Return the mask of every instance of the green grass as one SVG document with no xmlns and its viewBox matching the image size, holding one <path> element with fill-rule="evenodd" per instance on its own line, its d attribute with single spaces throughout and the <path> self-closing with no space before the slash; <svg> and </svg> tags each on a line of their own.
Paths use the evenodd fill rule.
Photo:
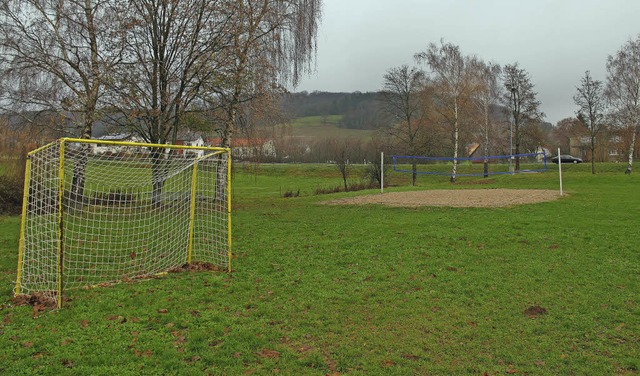
<svg viewBox="0 0 640 376">
<path fill-rule="evenodd" d="M 320 139 L 328 137 L 345 138 L 351 137 L 360 138 L 366 141 L 372 137 L 375 131 L 371 130 L 365 130 L 341 128 L 338 125 L 342 115 L 330 115 L 325 118 L 318 116 L 311 116 L 294 119 L 291 124 L 292 126 L 292 135 L 300 137 L 316 138 Z"/>
<path fill-rule="evenodd" d="M 322 375 L 334 373 L 354 375 L 495 374 L 638 374 L 640 367 L 640 242 L 638 238 L 639 178 L 618 173 L 589 174 L 590 166 L 567 166 L 564 172 L 565 197 L 557 201 L 509 208 L 390 208 L 379 206 L 326 206 L 322 200 L 377 191 L 314 196 L 314 187 L 330 187 L 342 184 L 335 166 L 313 165 L 237 166 L 234 177 L 234 271 L 230 274 L 212 272 L 180 273 L 146 281 L 89 290 L 73 290 L 63 309 L 32 317 L 32 308 L 13 306 L 10 301 L 16 266 L 19 217 L 7 217 L 0 219 L 0 294 L 5 297 L 0 309 L 0 374 L 208 374 L 221 375 L 252 374 Z M 407 187 L 408 175 L 390 174 L 391 191 L 414 189 L 523 188 L 558 189 L 557 170 L 544 173 L 492 177 L 489 184 L 477 185 L 483 178 L 462 178 L 451 186 L 445 177 L 419 176 L 417 188 Z M 532 319 L 525 314 L 526 308 L 540 305 L 547 313 Z M 282 198 L 282 191 L 299 189 L 302 197 Z M 355 167 L 351 175 L 356 180 L 363 168 Z"/>
</svg>

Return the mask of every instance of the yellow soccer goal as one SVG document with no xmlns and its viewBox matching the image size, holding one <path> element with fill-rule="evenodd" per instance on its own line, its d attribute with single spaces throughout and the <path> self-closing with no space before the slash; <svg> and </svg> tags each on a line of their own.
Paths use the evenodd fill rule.
<svg viewBox="0 0 640 376">
<path fill-rule="evenodd" d="M 139 278 L 198 263 L 225 270 L 231 271 L 231 159 L 229 149 L 223 148 L 90 140 L 65 138 L 33 151 L 28 155 L 25 183 L 17 277 L 15 295 L 37 294 L 56 301 L 60 308 L 64 290 Z"/>
</svg>

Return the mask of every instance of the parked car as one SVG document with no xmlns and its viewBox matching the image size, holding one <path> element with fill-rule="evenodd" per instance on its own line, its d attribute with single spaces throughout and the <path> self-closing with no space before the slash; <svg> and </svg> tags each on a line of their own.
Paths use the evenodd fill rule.
<svg viewBox="0 0 640 376">
<path fill-rule="evenodd" d="M 581 163 L 584 161 L 580 158 L 569 155 L 560 155 L 560 159 L 561 163 Z M 558 162 L 558 156 L 556 156 L 551 158 L 552 162 L 557 164 Z"/>
</svg>

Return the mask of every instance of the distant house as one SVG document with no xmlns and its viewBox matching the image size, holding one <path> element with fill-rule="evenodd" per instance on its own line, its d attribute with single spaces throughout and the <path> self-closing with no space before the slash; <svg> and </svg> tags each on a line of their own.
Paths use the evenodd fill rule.
<svg viewBox="0 0 640 376">
<path fill-rule="evenodd" d="M 205 140 L 201 134 L 197 132 L 185 131 L 187 132 L 181 132 L 179 133 L 176 141 L 176 145 L 193 146 L 197 147 L 201 147 L 206 146 Z M 194 154 L 198 157 L 204 156 L 204 150 L 189 150 L 179 149 L 175 151 L 177 155 L 183 155 Z"/>
<path fill-rule="evenodd" d="M 591 140 L 589 136 L 574 136 L 569 139 L 570 147 L 570 154 L 574 156 L 582 158 L 586 161 L 591 161 L 593 157 L 598 162 L 613 162 L 620 161 L 626 155 L 624 138 L 616 133 L 612 133 L 608 135 L 604 134 L 596 138 L 594 154 L 592 158 L 590 147 Z"/>
<path fill-rule="evenodd" d="M 175 144 L 178 145 L 202 147 L 205 146 L 205 141 L 201 134 L 192 132 L 183 132 L 179 134 Z M 145 143 L 146 141 L 140 137 L 130 133 L 118 133 L 116 134 L 108 134 L 94 138 L 95 140 L 104 141 L 132 142 L 141 143 Z M 101 144 L 92 144 L 92 152 L 95 154 L 101 154 L 112 155 L 121 153 L 126 151 L 126 147 L 121 145 Z M 174 149 L 174 155 L 194 155 L 199 157 L 205 154 L 203 150 Z"/>
</svg>

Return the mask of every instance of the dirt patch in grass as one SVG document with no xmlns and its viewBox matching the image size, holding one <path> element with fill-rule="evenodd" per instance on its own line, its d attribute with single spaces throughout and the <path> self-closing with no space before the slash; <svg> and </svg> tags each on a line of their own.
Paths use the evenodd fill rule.
<svg viewBox="0 0 640 376">
<path fill-rule="evenodd" d="M 192 263 L 187 263 L 179 267 L 176 267 L 169 270 L 170 273 L 188 272 L 211 271 L 225 271 L 227 270 L 211 263 L 203 262 L 194 262 Z"/>
<path fill-rule="evenodd" d="M 533 319 L 546 314 L 547 310 L 541 306 L 535 305 L 536 306 L 531 306 L 524 311 L 524 314 L 528 317 Z"/>
<path fill-rule="evenodd" d="M 455 190 L 436 190 L 393 192 L 337 199 L 325 202 L 330 205 L 356 205 L 379 204 L 397 207 L 441 206 L 450 207 L 504 207 L 550 201 L 560 198 L 559 192 L 554 190 L 518 189 L 473 189 Z"/>
<path fill-rule="evenodd" d="M 34 293 L 29 295 L 20 295 L 16 296 L 12 299 L 12 303 L 17 306 L 22 306 L 29 305 L 33 307 L 33 317 L 37 317 L 40 312 L 56 309 L 57 307 L 57 302 L 52 296 L 56 294 L 51 293 L 48 295 L 44 293 Z"/>
</svg>

